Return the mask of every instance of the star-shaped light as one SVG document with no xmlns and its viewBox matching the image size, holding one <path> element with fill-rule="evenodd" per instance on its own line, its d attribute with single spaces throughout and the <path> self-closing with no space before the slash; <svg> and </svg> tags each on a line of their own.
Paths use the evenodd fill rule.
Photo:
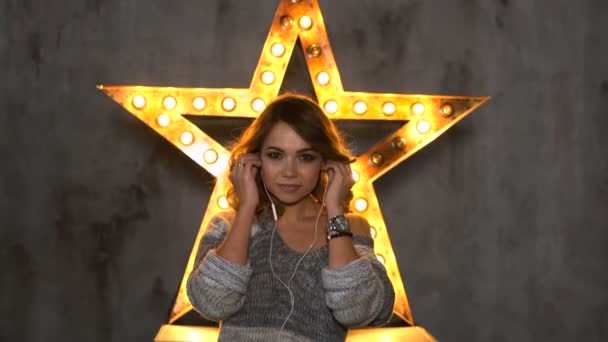
<svg viewBox="0 0 608 342">
<path fill-rule="evenodd" d="M 318 102 L 330 118 L 336 120 L 381 120 L 408 122 L 360 155 L 355 163 L 351 165 L 356 182 L 353 188 L 354 198 L 351 206 L 353 210 L 365 216 L 370 223 L 377 256 L 384 264 L 397 294 L 393 313 L 412 326 L 414 322 L 388 233 L 372 182 L 421 149 L 486 101 L 488 97 L 439 96 L 400 94 L 385 94 L 344 91 L 317 0 L 281 0 L 260 57 L 249 88 L 236 89 L 129 86 L 100 86 L 98 87 L 218 179 L 212 193 L 178 292 L 169 323 L 172 323 L 193 309 L 186 295 L 185 282 L 192 269 L 199 241 L 209 220 L 215 213 L 228 207 L 225 195 L 227 182 L 226 171 L 230 152 L 201 129 L 188 120 L 182 115 L 221 116 L 229 118 L 255 118 L 278 95 L 290 58 L 298 38 L 302 46 Z M 372 335 L 379 336 L 376 328 L 349 331 L 349 340 Z M 211 328 L 206 336 L 216 336 L 217 331 Z M 390 332 L 385 336 L 398 336 Z"/>
</svg>

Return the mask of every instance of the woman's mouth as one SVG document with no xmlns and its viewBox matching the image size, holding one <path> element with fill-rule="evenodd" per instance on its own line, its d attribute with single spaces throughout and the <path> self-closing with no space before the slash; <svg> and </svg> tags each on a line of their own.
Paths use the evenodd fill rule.
<svg viewBox="0 0 608 342">
<path fill-rule="evenodd" d="M 286 184 L 278 184 L 279 188 L 284 192 L 294 192 L 298 190 L 301 186 L 300 185 Z"/>
</svg>

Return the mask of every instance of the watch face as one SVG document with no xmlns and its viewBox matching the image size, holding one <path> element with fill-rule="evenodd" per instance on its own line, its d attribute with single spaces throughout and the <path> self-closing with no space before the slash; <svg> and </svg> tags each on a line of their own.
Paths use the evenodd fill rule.
<svg viewBox="0 0 608 342">
<path fill-rule="evenodd" d="M 350 232 L 350 226 L 347 218 L 346 217 L 341 215 L 342 216 L 338 216 L 333 219 L 333 223 L 335 227 L 335 230 L 342 232 Z"/>
</svg>

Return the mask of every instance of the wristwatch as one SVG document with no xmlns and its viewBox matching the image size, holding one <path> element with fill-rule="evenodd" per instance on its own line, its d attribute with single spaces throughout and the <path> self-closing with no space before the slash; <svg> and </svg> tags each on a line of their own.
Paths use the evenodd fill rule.
<svg viewBox="0 0 608 342">
<path fill-rule="evenodd" d="M 350 227 L 348 219 L 343 215 L 338 215 L 329 219 L 326 227 L 327 233 L 327 240 L 331 240 L 331 239 L 345 236 L 352 237 L 352 233 Z"/>
<path fill-rule="evenodd" d="M 351 232 L 350 225 L 348 219 L 344 216 L 346 215 L 338 215 L 329 219 L 326 228 L 327 232 L 337 231 L 338 232 Z"/>
</svg>

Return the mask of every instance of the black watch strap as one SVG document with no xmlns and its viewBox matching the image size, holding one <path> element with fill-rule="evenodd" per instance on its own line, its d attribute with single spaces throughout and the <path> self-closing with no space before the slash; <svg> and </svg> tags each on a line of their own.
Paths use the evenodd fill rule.
<svg viewBox="0 0 608 342">
<path fill-rule="evenodd" d="M 335 238 L 346 237 L 353 237 L 353 233 L 351 232 L 342 232 L 334 230 L 335 231 L 329 231 L 327 235 L 327 241 L 328 241 Z"/>
</svg>

